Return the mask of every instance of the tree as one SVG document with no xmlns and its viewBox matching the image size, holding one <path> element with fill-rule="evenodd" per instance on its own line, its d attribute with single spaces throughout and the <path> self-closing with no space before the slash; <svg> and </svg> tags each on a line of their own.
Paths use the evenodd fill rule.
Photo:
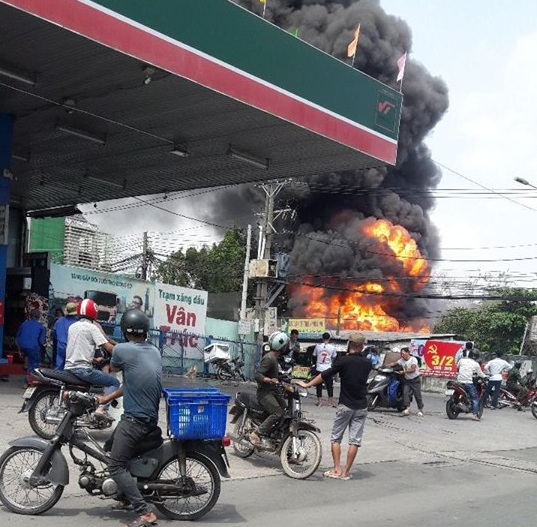
<svg viewBox="0 0 537 527">
<path fill-rule="evenodd" d="M 537 315 L 537 307 L 535 303 L 537 296 L 537 292 L 516 288 L 501 288 L 494 291 L 490 294 L 499 300 L 489 301 L 478 308 L 470 309 L 458 308 L 448 311 L 435 326 L 434 333 L 453 333 L 476 342 L 479 349 L 486 352 L 503 351 L 504 353 L 515 354 L 519 353 L 527 323 L 531 317 Z"/>
<path fill-rule="evenodd" d="M 211 293 L 224 293 L 241 291 L 242 287 L 243 273 L 246 250 L 246 237 L 240 229 L 234 228 L 226 232 L 222 241 L 210 247 L 205 246 L 200 249 L 190 248 L 184 252 L 180 250 L 174 253 L 164 262 L 159 265 L 156 271 L 156 278 L 161 281 L 175 285 L 205 290 Z"/>
</svg>

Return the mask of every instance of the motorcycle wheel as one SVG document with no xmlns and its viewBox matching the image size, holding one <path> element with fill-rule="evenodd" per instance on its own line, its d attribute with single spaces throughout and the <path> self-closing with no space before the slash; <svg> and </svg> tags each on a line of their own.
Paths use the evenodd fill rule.
<svg viewBox="0 0 537 527">
<path fill-rule="evenodd" d="M 284 472 L 290 477 L 294 479 L 305 479 L 312 475 L 317 469 L 321 461 L 322 453 L 322 446 L 320 441 L 316 434 L 308 430 L 298 430 L 298 438 L 300 445 L 300 456 L 298 460 L 292 458 L 293 450 L 293 436 L 288 436 L 284 442 L 280 454 L 280 459 Z"/>
<path fill-rule="evenodd" d="M 54 389 L 44 390 L 36 397 L 28 411 L 28 415 L 29 423 L 33 431 L 39 436 L 45 439 L 51 439 L 55 434 L 57 423 L 47 423 L 45 419 L 48 411 L 53 408 L 60 410 L 59 391 Z"/>
<path fill-rule="evenodd" d="M 243 445 L 232 441 L 234 451 L 237 456 L 241 458 L 246 458 L 252 455 L 255 450 L 253 446 L 249 447 Z M 250 420 L 247 418 L 244 428 L 241 428 L 241 423 L 237 422 L 234 427 L 233 435 L 240 438 L 240 437 L 244 438 L 243 429 L 249 430 L 251 429 Z"/>
<path fill-rule="evenodd" d="M 47 482 L 35 487 L 30 486 L 27 480 L 42 457 L 42 452 L 36 449 L 28 447 L 11 447 L 0 457 L 0 501 L 12 512 L 24 515 L 37 515 L 45 512 L 52 508 L 59 500 L 63 492 L 64 486 Z"/>
<path fill-rule="evenodd" d="M 482 398 L 480 398 L 479 401 L 478 413 L 477 415 L 480 420 L 483 414 L 484 408 L 484 402 Z"/>
<path fill-rule="evenodd" d="M 380 399 L 379 393 L 374 395 L 367 395 L 367 407 L 368 411 L 372 411 L 376 409 L 379 403 Z"/>
<path fill-rule="evenodd" d="M 199 495 L 181 496 L 160 495 L 162 502 L 155 502 L 156 508 L 170 519 L 181 520 L 196 520 L 202 517 L 212 509 L 218 500 L 221 489 L 221 482 L 219 474 L 215 466 L 203 456 L 194 452 L 189 452 L 186 459 L 186 476 L 192 479 L 197 491 L 204 489 L 204 493 L 196 493 Z M 181 478 L 177 459 L 172 459 L 163 467 L 158 476 L 158 482 L 175 483 Z"/>
<path fill-rule="evenodd" d="M 459 410 L 457 407 L 457 405 L 453 399 L 454 398 L 449 398 L 447 402 L 446 403 L 446 413 L 449 419 L 455 419 L 457 418 L 459 414 Z M 481 412 L 482 410 L 482 405 L 481 407 Z"/>
<path fill-rule="evenodd" d="M 537 404 L 533 403 L 535 404 L 532 404 L 531 409 L 532 414 L 537 420 Z"/>
<path fill-rule="evenodd" d="M 225 381 L 230 380 L 234 377 L 233 376 L 232 374 L 221 367 L 216 367 L 216 375 L 218 380 Z"/>
</svg>

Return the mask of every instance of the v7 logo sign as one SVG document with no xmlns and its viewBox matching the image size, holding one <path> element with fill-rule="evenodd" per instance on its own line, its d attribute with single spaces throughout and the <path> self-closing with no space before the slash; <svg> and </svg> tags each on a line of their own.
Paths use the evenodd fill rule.
<svg viewBox="0 0 537 527">
<path fill-rule="evenodd" d="M 377 109 L 378 113 L 382 114 L 386 114 L 390 112 L 395 106 L 394 104 L 388 101 L 383 101 L 378 103 Z"/>
</svg>

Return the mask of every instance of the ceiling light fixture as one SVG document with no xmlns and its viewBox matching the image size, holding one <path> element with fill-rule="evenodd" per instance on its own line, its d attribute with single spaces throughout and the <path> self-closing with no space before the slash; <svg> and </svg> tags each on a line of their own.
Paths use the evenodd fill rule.
<svg viewBox="0 0 537 527">
<path fill-rule="evenodd" d="M 81 214 L 81 212 L 76 205 L 66 205 L 68 206 L 63 206 L 41 209 L 36 209 L 27 211 L 26 215 L 33 218 L 56 217 L 61 217 L 70 216 L 74 215 Z"/>
<path fill-rule="evenodd" d="M 153 75 L 156 73 L 156 69 L 150 66 L 144 66 L 142 70 L 145 76 L 145 78 L 143 82 L 144 85 L 147 85 L 151 83 Z"/>
<path fill-rule="evenodd" d="M 0 65 L 0 75 L 7 77 L 11 79 L 34 87 L 36 83 L 36 79 L 35 75 L 26 72 L 10 70 Z"/>
<path fill-rule="evenodd" d="M 232 158 L 242 161 L 256 167 L 264 170 L 268 170 L 269 166 L 269 158 L 263 159 L 256 158 L 248 154 L 243 153 L 237 151 L 230 146 L 227 152 L 227 155 Z"/>
<path fill-rule="evenodd" d="M 118 183 L 118 182 L 101 178 L 89 175 L 86 175 L 85 178 L 89 180 L 104 184 L 125 190 L 126 188 L 126 179 L 124 179 L 122 183 Z"/>
<path fill-rule="evenodd" d="M 181 146 L 175 145 L 173 149 L 169 153 L 180 157 L 187 157 L 190 155 L 189 154 L 186 148 Z"/>
<path fill-rule="evenodd" d="M 54 129 L 82 139 L 93 142 L 97 144 L 104 145 L 106 144 L 106 138 L 91 134 L 91 133 L 65 125 L 57 124 Z"/>
<path fill-rule="evenodd" d="M 24 162 L 26 162 L 26 163 L 30 161 L 29 155 L 27 156 L 20 155 L 13 153 L 11 157 L 12 157 L 12 159 Z"/>
</svg>

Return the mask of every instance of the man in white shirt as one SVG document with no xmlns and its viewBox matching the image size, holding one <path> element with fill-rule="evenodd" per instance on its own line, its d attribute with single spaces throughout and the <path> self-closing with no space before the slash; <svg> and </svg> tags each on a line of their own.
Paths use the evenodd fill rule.
<svg viewBox="0 0 537 527">
<path fill-rule="evenodd" d="M 479 421 L 479 400 L 476 387 L 473 382 L 474 375 L 486 379 L 486 376 L 481 370 L 480 366 L 475 359 L 477 356 L 473 350 L 470 350 L 467 357 L 461 358 L 458 363 L 458 372 L 457 381 L 462 384 L 464 388 L 471 400 L 472 406 L 473 420 Z"/>
<path fill-rule="evenodd" d="M 492 393 L 491 409 L 495 410 L 497 408 L 498 400 L 504 372 L 508 372 L 513 366 L 501 358 L 503 353 L 499 350 L 496 357 L 485 364 L 485 373 L 490 377 L 485 391 L 483 395 L 484 404 Z"/>
<path fill-rule="evenodd" d="M 401 414 L 406 416 L 410 414 L 410 408 L 411 394 L 415 397 L 418 408 L 417 416 L 422 417 L 423 415 L 423 402 L 421 390 L 421 381 L 418 361 L 416 357 L 410 354 L 410 350 L 408 346 L 404 346 L 400 348 L 401 358 L 396 361 L 385 365 L 388 367 L 394 367 L 396 364 L 402 366 L 404 373 L 404 389 L 403 394 L 405 409 Z"/>
<path fill-rule="evenodd" d="M 313 356 L 316 363 L 316 375 L 317 375 L 331 368 L 333 362 L 337 356 L 336 347 L 330 343 L 330 334 L 326 331 L 322 336 L 323 343 L 316 346 L 313 352 Z M 336 406 L 333 399 L 333 377 L 331 376 L 324 380 L 328 396 L 328 405 L 332 407 Z M 322 406 L 322 383 L 316 385 L 317 402 L 316 406 Z"/>
<path fill-rule="evenodd" d="M 65 369 L 83 381 L 95 386 L 105 387 L 104 395 L 106 396 L 118 389 L 120 385 L 118 378 L 94 368 L 96 348 L 102 348 L 112 355 L 113 346 L 94 322 L 97 318 L 97 305 L 90 299 L 84 299 L 77 306 L 77 313 L 80 319 L 69 327 L 66 351 Z M 101 416 L 106 419 L 111 419 L 107 413 L 108 405 L 102 405 L 96 411 L 94 415 Z"/>
</svg>

